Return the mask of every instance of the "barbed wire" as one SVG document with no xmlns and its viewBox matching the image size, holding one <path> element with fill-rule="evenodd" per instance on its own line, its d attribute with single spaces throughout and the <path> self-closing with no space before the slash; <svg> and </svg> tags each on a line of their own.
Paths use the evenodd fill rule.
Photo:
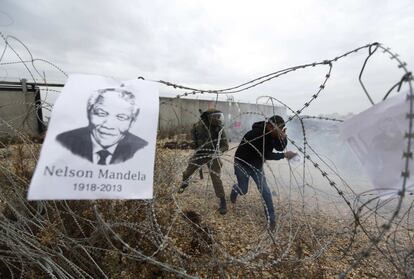
<svg viewBox="0 0 414 279">
<path fill-rule="evenodd" d="M 187 95 L 216 94 L 215 106 L 231 105 L 231 117 L 223 129 L 230 131 L 235 123 L 251 124 L 255 121 L 265 121 L 272 115 L 285 110 L 292 114 L 285 119 L 288 129 L 297 131 L 295 138 L 288 133 L 289 144 L 303 157 L 300 165 L 294 166 L 287 162 L 272 162 L 263 160 L 267 180 L 273 192 L 272 198 L 277 208 L 277 224 L 274 231 L 268 230 L 267 211 L 259 190 L 250 190 L 250 195 L 240 196 L 224 217 L 217 214 L 211 179 L 190 178 L 190 187 L 181 195 L 176 194 L 181 180 L 180 174 L 193 154 L 191 150 L 167 149 L 163 147 L 167 139 L 158 139 L 154 178 L 154 199 L 147 201 L 50 201 L 28 202 L 25 198 L 29 182 L 39 154 L 40 145 L 35 143 L 26 133 L 15 128 L 10 120 L 0 119 L 13 135 L 19 139 L 19 144 L 1 143 L 0 156 L 6 159 L 0 161 L 0 273 L 15 277 L 29 277 L 40 272 L 51 278 L 110 278 L 116 275 L 127 278 L 146 277 L 212 278 L 239 277 L 253 277 L 272 278 L 282 274 L 291 278 L 306 273 L 309 278 L 359 276 L 412 277 L 414 256 L 411 190 L 407 189 L 412 151 L 413 94 L 411 74 L 399 56 L 376 41 L 330 59 L 291 67 L 264 75 L 239 85 L 222 89 L 204 90 L 167 81 L 146 79 L 177 90 L 185 90 L 174 98 L 162 100 L 160 105 L 170 107 L 175 114 L 174 119 L 160 119 L 160 123 L 182 125 L 183 115 L 196 121 L 200 116 L 196 109 L 182 105 Z M 383 101 L 395 90 L 408 85 L 407 145 L 403 154 L 404 166 L 402 171 L 403 184 L 396 198 L 383 200 L 374 189 L 359 191 L 360 183 L 351 180 L 331 156 L 320 153 L 322 147 L 313 141 L 312 122 L 323 128 L 328 123 L 340 124 L 344 120 L 329 117 L 301 115 L 314 103 L 327 86 L 335 65 L 348 56 L 367 50 L 367 55 L 359 72 L 359 82 L 370 103 L 375 104 L 363 81 L 366 66 L 374 55 L 388 55 L 403 73 L 400 78 L 384 96 Z M 275 96 L 260 96 L 249 111 L 233 100 L 219 105 L 218 96 L 225 94 L 233 95 L 262 85 L 287 74 L 304 69 L 318 67 L 327 67 L 321 83 L 309 99 L 297 110 Z M 66 77 L 66 73 L 56 65 L 44 59 L 35 58 L 25 44 L 17 38 L 1 33 L 4 45 L 0 60 L 0 68 L 21 65 L 35 85 L 39 79 L 47 85 L 46 77 L 34 62 L 44 62 Z M 234 136 L 237 141 L 224 153 L 208 148 L 210 141 L 195 151 L 210 154 L 199 158 L 222 161 L 221 173 L 209 168 L 208 172 L 221 176 L 228 194 L 236 180 L 233 172 L 234 154 L 244 130 L 239 128 Z M 191 125 L 184 126 L 174 136 L 174 141 L 186 141 L 188 136 L 178 134 L 188 132 Z M 30 109 L 52 109 L 52 104 L 43 101 L 37 106 Z M 21 46 L 31 59 L 23 59 L 24 55 L 16 51 L 15 44 Z M 15 57 L 15 61 L 3 62 L 5 55 Z M 206 172 L 204 164 L 199 164 L 196 169 Z M 44 92 L 60 92 L 47 86 Z M 20 104 L 12 101 L 0 108 Z"/>
</svg>

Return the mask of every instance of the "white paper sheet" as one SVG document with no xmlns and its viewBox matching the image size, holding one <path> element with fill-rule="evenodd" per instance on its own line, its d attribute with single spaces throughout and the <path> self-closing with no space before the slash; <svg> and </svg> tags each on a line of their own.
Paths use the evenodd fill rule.
<svg viewBox="0 0 414 279">
<path fill-rule="evenodd" d="M 29 188 L 28 200 L 73 199 L 151 199 L 153 195 L 153 177 L 156 137 L 158 121 L 159 99 L 158 86 L 154 83 L 141 80 L 118 81 L 111 78 L 92 75 L 71 75 L 54 105 L 45 140 L 43 144 L 39 160 Z"/>
<path fill-rule="evenodd" d="M 405 165 L 406 159 L 403 155 L 407 148 L 408 139 L 404 136 L 408 131 L 409 119 L 406 117 L 409 112 L 409 101 L 407 98 L 408 92 L 401 93 L 384 101 L 349 119 L 343 123 L 342 135 L 363 165 L 368 176 L 382 198 L 388 198 L 396 195 L 403 185 L 403 179 L 402 172 L 405 171 Z M 406 183 L 406 189 L 410 189 L 414 184 L 414 162 L 411 158 L 409 165 L 409 173 L 411 174 Z"/>
</svg>

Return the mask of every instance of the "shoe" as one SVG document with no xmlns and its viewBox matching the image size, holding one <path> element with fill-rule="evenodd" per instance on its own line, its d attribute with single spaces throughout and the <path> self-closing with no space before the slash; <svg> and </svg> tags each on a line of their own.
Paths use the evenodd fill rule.
<svg viewBox="0 0 414 279">
<path fill-rule="evenodd" d="M 231 203 L 234 203 L 232 204 L 236 203 L 237 195 L 238 195 L 236 191 L 232 190 L 230 195 L 230 199 Z"/>
<path fill-rule="evenodd" d="M 189 185 L 189 183 L 184 181 L 183 181 L 180 186 L 180 187 L 177 192 L 180 194 L 184 192 L 184 191 Z"/>
<path fill-rule="evenodd" d="M 224 215 L 225 213 L 226 215 L 227 211 L 226 201 L 225 197 L 221 197 L 223 198 L 220 198 L 220 205 L 219 210 L 220 214 Z"/>
</svg>

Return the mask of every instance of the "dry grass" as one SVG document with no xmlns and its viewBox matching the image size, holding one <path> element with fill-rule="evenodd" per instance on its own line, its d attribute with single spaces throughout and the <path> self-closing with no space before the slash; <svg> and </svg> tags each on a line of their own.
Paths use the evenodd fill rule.
<svg viewBox="0 0 414 279">
<path fill-rule="evenodd" d="M 51 275 L 46 272 L 45 263 L 59 268 L 76 278 L 88 275 L 94 278 L 104 278 L 104 274 L 109 278 L 174 278 L 189 275 L 204 278 L 330 278 L 338 276 L 339 272 L 344 271 L 354 259 L 355 253 L 365 247 L 368 241 L 367 236 L 359 231 L 353 238 L 349 220 L 339 220 L 335 215 L 309 208 L 304 208 L 302 203 L 291 199 L 277 203 L 278 227 L 274 234 L 268 234 L 261 200 L 257 192 L 252 190 L 249 194 L 238 199 L 236 205 L 230 205 L 228 213 L 222 217 L 217 211 L 218 205 L 206 172 L 204 181 L 194 177 L 189 188 L 181 195 L 176 195 L 176 188 L 191 151 L 164 149 L 158 146 L 154 184 L 155 196 L 153 201 L 81 201 L 59 202 L 27 202 L 25 198 L 27 187 L 40 145 L 9 145 L 10 154 L 7 159 L 1 161 L 0 181 L 1 185 L 0 207 L 0 274 L 6 279 L 9 273 L 27 278 L 47 278 Z M 395 278 L 402 275 L 377 252 L 375 252 L 349 274 L 349 278 Z M 230 178 L 222 177 L 228 194 L 232 183 Z M 52 267 L 51 273 L 62 278 Z"/>
</svg>

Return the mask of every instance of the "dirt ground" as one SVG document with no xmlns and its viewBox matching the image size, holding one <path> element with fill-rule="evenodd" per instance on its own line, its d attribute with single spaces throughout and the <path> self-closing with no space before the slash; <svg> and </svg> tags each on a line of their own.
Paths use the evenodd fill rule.
<svg viewBox="0 0 414 279">
<path fill-rule="evenodd" d="M 218 211 L 218 200 L 215 196 L 207 168 L 203 167 L 204 180 L 196 172 L 184 194 L 177 193 L 182 173 L 193 150 L 164 149 L 159 145 L 157 149 L 156 168 L 154 179 L 154 198 L 149 204 L 138 201 L 104 201 L 96 203 L 107 222 L 125 224 L 119 232 L 128 244 L 158 262 L 168 264 L 180 270 L 185 270 L 188 275 L 204 278 L 336 278 L 351 265 L 371 243 L 366 233 L 361 232 L 361 227 L 354 231 L 355 220 L 350 207 L 333 191 L 328 193 L 318 186 L 317 172 L 306 175 L 304 182 L 301 171 L 291 170 L 285 162 L 272 162 L 265 168 L 269 186 L 272 190 L 278 223 L 274 232 L 269 232 L 260 195 L 255 184 L 251 181 L 248 195 L 239 196 L 235 204 L 228 202 L 228 213 L 221 216 Z M 160 265 L 145 261 L 138 261 L 132 257 L 126 257 L 121 244 L 114 242 L 117 249 L 102 255 L 98 252 L 95 259 L 111 278 L 177 278 L 177 274 L 160 269 Z M 395 268 L 375 247 L 356 267 L 350 270 L 347 278 L 404 278 L 403 273 Z M 21 150 L 15 146 L 10 149 L 12 154 L 2 164 L 3 184 L 11 175 L 21 178 L 20 184 L 27 187 L 39 147 L 27 146 Z M 94 245 L 102 249 L 109 249 L 105 237 L 100 236 L 101 231 L 88 229 L 95 221 L 90 202 L 71 203 L 78 220 L 68 219 L 68 225 L 79 226 L 86 220 L 85 233 L 89 230 L 91 235 L 86 239 L 97 239 Z M 70 240 L 64 227 L 60 228 L 52 218 L 41 221 L 46 230 L 38 234 L 40 244 L 63 240 L 53 235 L 60 235 Z M 221 158 L 223 163 L 222 178 L 227 198 L 235 179 L 233 172 L 233 149 Z M 66 217 L 68 212 L 60 212 L 54 203 L 49 203 L 48 215 Z M 367 217 L 363 222 L 363 229 L 375 231 L 374 223 Z M 0 208 L 10 202 L 3 191 Z M 378 247 L 385 251 L 390 248 L 386 243 L 379 243 Z M 38 247 L 39 251 L 45 249 L 48 255 L 54 251 L 48 247 Z"/>
</svg>

